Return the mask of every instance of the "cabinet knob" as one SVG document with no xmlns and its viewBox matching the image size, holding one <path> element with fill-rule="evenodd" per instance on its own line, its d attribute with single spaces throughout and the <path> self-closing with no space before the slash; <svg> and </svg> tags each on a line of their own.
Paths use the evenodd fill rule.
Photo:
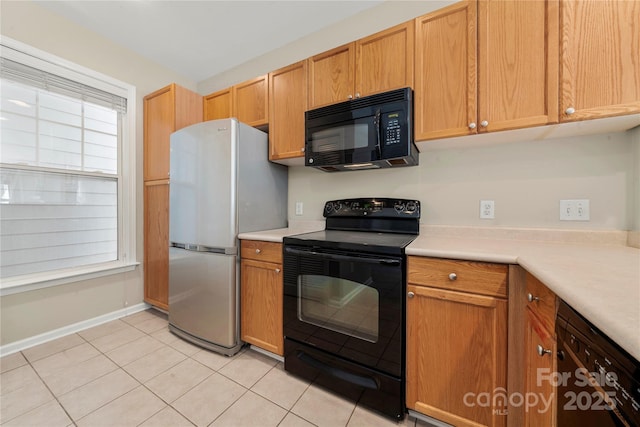
<svg viewBox="0 0 640 427">
<path fill-rule="evenodd" d="M 571 107 L 569 107 L 565 110 L 565 114 L 570 115 L 574 114 L 575 112 L 575 108 Z"/>
<path fill-rule="evenodd" d="M 477 126 L 475 122 L 471 122 L 470 124 L 469 122 L 468 128 L 471 129 L 475 129 Z"/>
<path fill-rule="evenodd" d="M 487 127 L 489 123 L 487 122 L 489 121 L 484 120 L 480 123 L 481 127 Z"/>
<path fill-rule="evenodd" d="M 305 152 L 305 147 L 302 147 L 300 151 L 303 152 Z"/>
<path fill-rule="evenodd" d="M 544 355 L 552 353 L 552 350 L 546 349 L 541 345 L 537 345 L 537 351 L 538 355 L 542 357 Z"/>
<path fill-rule="evenodd" d="M 255 252 L 256 254 L 260 254 L 261 253 L 261 249 L 257 248 L 256 247 Z"/>
<path fill-rule="evenodd" d="M 528 303 L 529 302 L 536 302 L 540 300 L 540 298 L 531 294 L 532 293 L 528 293 L 527 296 Z"/>
<path fill-rule="evenodd" d="M 275 273 L 280 273 L 281 269 L 280 271 L 280 268 L 276 268 L 275 271 Z"/>
<path fill-rule="evenodd" d="M 358 92 L 355 93 L 355 98 L 360 98 L 360 93 Z"/>
<path fill-rule="evenodd" d="M 353 99 L 353 95 L 351 94 L 349 94 L 347 98 L 349 99 Z"/>
<path fill-rule="evenodd" d="M 450 273 L 448 276 L 448 277 L 450 281 L 454 281 L 457 280 L 457 274 L 455 273 Z"/>
<path fill-rule="evenodd" d="M 416 295 L 415 294 L 414 292 L 408 292 L 408 295 L 407 293 L 408 298 L 412 298 Z"/>
</svg>

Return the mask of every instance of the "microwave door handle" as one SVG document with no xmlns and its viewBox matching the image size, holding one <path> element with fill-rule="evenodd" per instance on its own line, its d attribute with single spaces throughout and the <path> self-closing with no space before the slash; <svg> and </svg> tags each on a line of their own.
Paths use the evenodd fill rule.
<svg viewBox="0 0 640 427">
<path fill-rule="evenodd" d="M 370 264 L 381 264 L 397 266 L 401 265 L 401 261 L 397 259 L 385 258 L 368 258 L 330 253 L 314 251 L 315 250 L 298 249 L 289 247 L 285 247 L 285 252 L 295 255 L 310 256 L 319 257 L 319 258 L 337 261 L 349 261 Z"/>
<path fill-rule="evenodd" d="M 374 123 L 375 128 L 376 132 L 376 142 L 375 149 L 376 147 L 377 160 L 381 160 L 382 158 L 381 147 L 381 113 L 380 109 L 377 109 L 375 114 Z"/>
</svg>

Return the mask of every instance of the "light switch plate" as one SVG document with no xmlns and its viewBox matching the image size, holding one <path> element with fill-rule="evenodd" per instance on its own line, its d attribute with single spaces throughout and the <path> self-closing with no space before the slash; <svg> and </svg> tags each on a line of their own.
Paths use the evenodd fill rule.
<svg viewBox="0 0 640 427">
<path fill-rule="evenodd" d="M 295 215 L 299 215 L 297 216 L 303 215 L 303 202 L 296 202 L 295 207 Z"/>
<path fill-rule="evenodd" d="M 560 200 L 560 207 L 559 218 L 563 221 L 590 221 L 590 199 L 567 199 L 565 200 Z"/>
</svg>

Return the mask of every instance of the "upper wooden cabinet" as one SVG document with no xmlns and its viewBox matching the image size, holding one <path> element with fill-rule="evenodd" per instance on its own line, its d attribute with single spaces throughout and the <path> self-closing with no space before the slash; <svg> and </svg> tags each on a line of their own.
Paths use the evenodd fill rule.
<svg viewBox="0 0 640 427">
<path fill-rule="evenodd" d="M 355 64 L 355 43 L 350 43 L 315 56 L 308 59 L 309 75 L 309 109 L 321 106 L 352 99 L 355 93 L 355 76 L 354 72 Z"/>
<path fill-rule="evenodd" d="M 416 19 L 416 41 L 415 130 L 417 140 L 430 139 L 548 124 L 557 122 L 558 52 L 558 7 L 555 1 L 531 1 L 472 0 L 461 2 Z"/>
<path fill-rule="evenodd" d="M 236 85 L 232 87 L 206 95 L 203 102 L 204 118 L 205 121 L 210 120 L 234 117 L 238 119 L 239 121 L 254 127 L 262 126 L 268 124 L 268 75 L 264 75 Z"/>
<path fill-rule="evenodd" d="M 239 121 L 255 127 L 268 124 L 268 75 L 264 75 L 233 86 L 233 114 Z"/>
<path fill-rule="evenodd" d="M 233 116 L 232 110 L 233 106 L 232 95 L 232 88 L 228 88 L 223 90 L 212 93 L 203 97 L 203 120 L 205 121 L 228 118 Z"/>
<path fill-rule="evenodd" d="M 309 58 L 309 108 L 313 108 L 385 91 L 409 86 L 413 88 L 413 68 L 414 22 L 410 21 L 370 36 Z"/>
<path fill-rule="evenodd" d="M 611 0 L 593 1 L 565 0 L 560 2 L 561 14 L 561 121 L 572 121 L 635 113 L 640 113 L 640 1 L 630 1 Z"/>
<path fill-rule="evenodd" d="M 170 134 L 186 126 L 202 121 L 202 96 L 180 86 L 176 84 L 171 84 L 144 97 L 144 181 L 167 179 L 169 174 L 169 154 Z"/>
<path fill-rule="evenodd" d="M 304 125 L 304 113 L 307 109 L 307 59 L 269 73 L 269 160 L 278 160 L 304 157 L 305 130 Z"/>
<path fill-rule="evenodd" d="M 409 86 L 413 88 L 414 66 L 414 21 L 409 21 L 356 41 L 355 96 L 363 96 Z"/>
</svg>

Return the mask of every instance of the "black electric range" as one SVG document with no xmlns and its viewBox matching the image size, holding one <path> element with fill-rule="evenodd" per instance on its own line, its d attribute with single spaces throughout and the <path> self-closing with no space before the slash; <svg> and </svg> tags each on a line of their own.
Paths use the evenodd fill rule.
<svg viewBox="0 0 640 427">
<path fill-rule="evenodd" d="M 326 202 L 323 215 L 326 219 L 326 230 L 285 237 L 283 251 L 285 370 L 314 382 L 397 420 L 403 418 L 405 413 L 405 354 L 406 262 L 405 249 L 419 233 L 420 202 L 415 200 L 380 198 L 359 198 Z"/>
</svg>

